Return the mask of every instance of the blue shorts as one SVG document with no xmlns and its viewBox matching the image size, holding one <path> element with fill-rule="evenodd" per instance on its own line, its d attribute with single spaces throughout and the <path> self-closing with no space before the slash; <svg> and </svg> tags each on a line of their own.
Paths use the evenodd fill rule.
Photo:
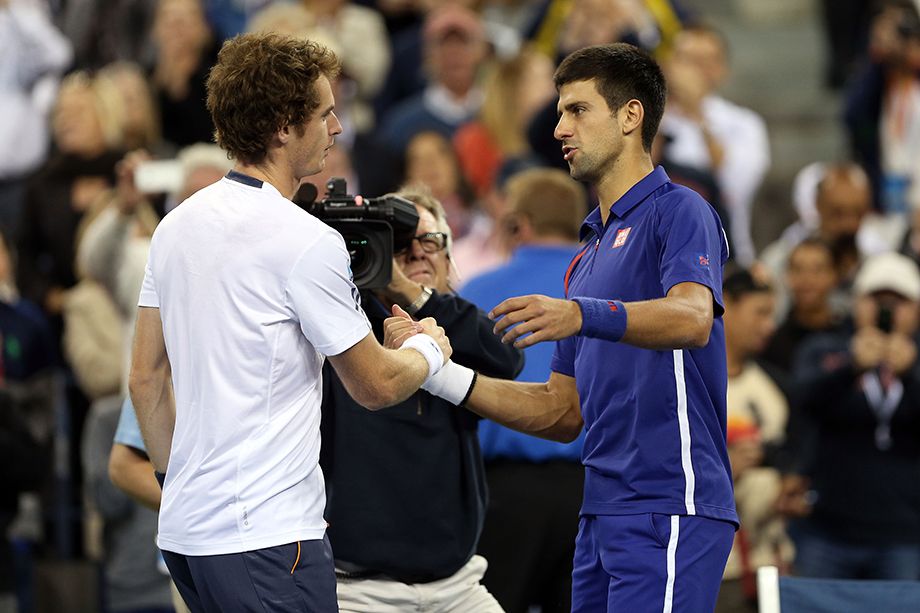
<svg viewBox="0 0 920 613">
<path fill-rule="evenodd" d="M 681 613 L 686 612 L 699 613 L 713 611 L 725 566 L 733 541 L 735 529 L 733 523 L 696 516 L 651 514 L 612 516 L 582 516 L 577 537 L 573 571 L 572 613 L 587 613 Z"/>
<path fill-rule="evenodd" d="M 177 589 L 192 613 L 253 612 L 291 613 L 300 612 L 334 613 L 338 611 L 333 557 L 328 538 L 321 540 L 302 541 L 258 550 L 232 554 L 203 556 L 189 556 L 163 551 L 164 558 Z"/>
</svg>

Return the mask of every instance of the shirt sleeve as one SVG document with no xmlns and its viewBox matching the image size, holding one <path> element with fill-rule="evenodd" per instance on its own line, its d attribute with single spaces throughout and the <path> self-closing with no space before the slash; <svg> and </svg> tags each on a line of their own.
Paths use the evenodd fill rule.
<svg viewBox="0 0 920 613">
<path fill-rule="evenodd" d="M 153 272 L 154 250 L 155 240 L 151 242 L 145 269 L 144 277 L 138 301 L 138 306 L 159 308 L 160 304 Z"/>
<path fill-rule="evenodd" d="M 712 208 L 698 195 L 687 190 L 679 205 L 670 208 L 669 213 L 662 216 L 660 228 L 661 250 L 661 282 L 665 295 L 675 285 L 685 282 L 694 282 L 708 287 L 713 293 L 716 317 L 725 312 L 722 296 L 722 266 L 728 256 L 725 234 L 717 215 Z"/>
<path fill-rule="evenodd" d="M 305 250 L 293 268 L 287 284 L 287 300 L 299 322 L 305 336 L 319 352 L 325 355 L 337 355 L 348 349 L 364 338 L 370 331 L 370 324 L 360 304 L 360 294 L 352 279 L 349 256 L 341 236 L 331 231 L 324 234 L 316 243 Z"/>
<path fill-rule="evenodd" d="M 570 377 L 575 377 L 574 361 L 575 357 L 575 337 L 569 337 L 557 342 L 551 362 L 551 370 Z"/>
</svg>

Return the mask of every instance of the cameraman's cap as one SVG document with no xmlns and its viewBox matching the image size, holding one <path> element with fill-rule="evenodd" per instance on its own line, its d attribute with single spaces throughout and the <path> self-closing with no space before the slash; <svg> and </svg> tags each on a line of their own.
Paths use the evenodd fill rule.
<svg viewBox="0 0 920 613">
<path fill-rule="evenodd" d="M 423 29 L 423 35 L 426 43 L 439 42 L 450 34 L 457 34 L 468 40 L 482 40 L 485 36 L 484 27 L 478 15 L 467 8 L 454 4 L 446 4 L 431 11 L 426 18 Z"/>
<path fill-rule="evenodd" d="M 890 252 L 872 256 L 863 263 L 854 282 L 853 288 L 856 295 L 864 295 L 882 291 L 892 291 L 912 301 L 920 301 L 920 272 L 915 262 L 906 256 L 896 253 Z"/>
</svg>

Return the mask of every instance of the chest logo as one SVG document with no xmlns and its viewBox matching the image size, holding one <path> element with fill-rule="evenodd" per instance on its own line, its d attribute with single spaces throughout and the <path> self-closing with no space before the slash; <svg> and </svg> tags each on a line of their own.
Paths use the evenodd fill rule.
<svg viewBox="0 0 920 613">
<path fill-rule="evenodd" d="M 631 226 L 626 228 L 622 228 L 618 230 L 613 243 L 612 248 L 614 249 L 622 247 L 625 243 L 631 231 Z"/>
</svg>

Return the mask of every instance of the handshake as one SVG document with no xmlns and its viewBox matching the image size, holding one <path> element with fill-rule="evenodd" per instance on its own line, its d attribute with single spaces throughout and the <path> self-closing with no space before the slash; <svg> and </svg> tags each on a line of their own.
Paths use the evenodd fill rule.
<svg viewBox="0 0 920 613">
<path fill-rule="evenodd" d="M 468 398 L 475 383 L 476 375 L 475 371 L 451 361 L 452 349 L 450 342 L 444 331 L 433 318 L 429 317 L 416 322 L 399 305 L 394 305 L 392 310 L 393 316 L 384 321 L 384 346 L 389 349 L 415 349 L 425 357 L 429 364 L 429 373 L 421 388 L 458 406 L 462 405 Z"/>
</svg>

